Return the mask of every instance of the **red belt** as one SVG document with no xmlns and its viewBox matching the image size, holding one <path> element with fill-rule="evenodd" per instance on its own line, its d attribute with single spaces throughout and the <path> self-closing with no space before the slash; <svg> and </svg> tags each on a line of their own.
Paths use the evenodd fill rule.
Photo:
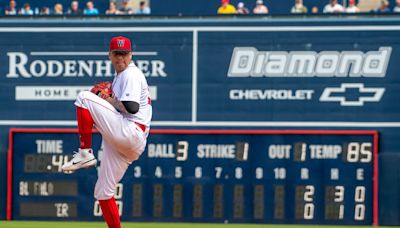
<svg viewBox="0 0 400 228">
<path fill-rule="evenodd" d="M 136 126 L 137 125 L 144 133 L 146 129 L 146 126 L 142 124 L 135 122 Z"/>
</svg>

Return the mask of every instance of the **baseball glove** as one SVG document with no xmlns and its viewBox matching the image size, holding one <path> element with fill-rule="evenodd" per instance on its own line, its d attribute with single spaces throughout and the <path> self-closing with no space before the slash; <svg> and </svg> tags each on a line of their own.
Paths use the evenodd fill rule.
<svg viewBox="0 0 400 228">
<path fill-rule="evenodd" d="M 104 81 L 106 82 L 100 82 L 94 85 L 92 89 L 90 91 L 98 96 L 103 98 L 103 99 L 108 97 L 112 97 L 112 83 L 108 81 Z"/>
</svg>

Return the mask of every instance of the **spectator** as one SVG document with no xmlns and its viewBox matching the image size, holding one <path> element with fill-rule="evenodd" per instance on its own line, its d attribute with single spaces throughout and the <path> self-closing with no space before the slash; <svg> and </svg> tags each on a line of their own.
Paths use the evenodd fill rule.
<svg viewBox="0 0 400 228">
<path fill-rule="evenodd" d="M 345 13 L 359 13 L 360 11 L 358 7 L 356 5 L 356 1 L 354 0 L 349 0 L 348 3 L 349 4 L 345 11 L 347 12 Z"/>
<path fill-rule="evenodd" d="M 307 13 L 308 11 L 307 6 L 306 8 L 303 4 L 303 0 L 295 0 L 295 5 L 292 7 L 291 12 L 292 13 Z"/>
<path fill-rule="evenodd" d="M 17 14 L 17 10 L 16 6 L 17 4 L 15 0 L 10 0 L 9 3 L 10 4 L 6 7 L 5 11 L 5 15 L 15 15 Z"/>
<path fill-rule="evenodd" d="M 62 4 L 58 3 L 56 3 L 54 7 L 54 9 L 53 14 L 56 15 L 63 15 L 63 8 Z"/>
<path fill-rule="evenodd" d="M 337 0 L 330 0 L 330 3 L 325 6 L 323 10 L 323 13 L 339 13 L 344 12 L 344 7 L 342 5 L 338 4 Z"/>
<path fill-rule="evenodd" d="M 133 12 L 132 8 L 129 7 L 129 0 L 124 0 L 123 3 L 122 7 L 119 9 L 120 13 L 125 15 L 129 15 L 133 14 Z"/>
<path fill-rule="evenodd" d="M 147 6 L 146 7 L 146 3 L 145 1 L 141 1 L 139 7 L 140 8 L 135 11 L 135 14 L 141 15 L 145 15 L 145 14 L 147 15 L 151 13 L 151 9 Z"/>
<path fill-rule="evenodd" d="M 79 8 L 79 2 L 77 1 L 72 1 L 70 7 L 67 12 L 67 14 L 74 15 L 80 15 L 82 14 L 82 10 L 80 9 Z"/>
<path fill-rule="evenodd" d="M 117 10 L 117 6 L 115 1 L 110 1 L 109 5 L 109 9 L 106 10 L 105 14 L 108 15 L 115 15 L 120 14 L 119 10 Z"/>
<path fill-rule="evenodd" d="M 319 12 L 319 8 L 317 6 L 313 6 L 311 10 L 311 13 L 314 14 L 318 14 Z"/>
<path fill-rule="evenodd" d="M 254 9 L 253 8 L 253 13 L 256 14 L 268 14 L 269 12 L 268 8 L 264 5 L 263 0 L 257 0 L 256 3 L 256 5 Z"/>
<path fill-rule="evenodd" d="M 83 15 L 98 15 L 99 13 L 98 9 L 94 7 L 94 5 L 93 1 L 88 1 L 86 4 L 86 8 L 85 8 L 83 13 L 85 14 Z"/>
<path fill-rule="evenodd" d="M 388 13 L 390 12 L 389 5 L 389 1 L 385 0 L 381 0 L 381 4 L 379 8 L 375 11 L 378 13 Z"/>
<path fill-rule="evenodd" d="M 396 5 L 393 10 L 393 12 L 398 13 L 400 13 L 400 0 L 396 0 Z"/>
<path fill-rule="evenodd" d="M 218 9 L 217 13 L 220 14 L 235 14 L 236 12 L 236 8 L 232 5 L 230 4 L 230 0 L 221 0 L 221 5 Z"/>
<path fill-rule="evenodd" d="M 40 11 L 40 15 L 50 15 L 50 9 L 47 7 L 43 6 Z"/>
<path fill-rule="evenodd" d="M 25 3 L 23 7 L 20 12 L 21 15 L 32 15 L 34 14 L 33 10 L 32 10 L 30 5 L 29 3 Z"/>
<path fill-rule="evenodd" d="M 243 2 L 239 2 L 237 6 L 237 13 L 240 14 L 249 14 L 250 12 L 248 8 L 246 8 Z"/>
</svg>

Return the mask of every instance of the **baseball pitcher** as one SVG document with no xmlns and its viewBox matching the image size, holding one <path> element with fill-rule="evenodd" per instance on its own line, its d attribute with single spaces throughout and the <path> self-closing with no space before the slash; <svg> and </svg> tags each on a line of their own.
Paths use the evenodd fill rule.
<svg viewBox="0 0 400 228">
<path fill-rule="evenodd" d="M 103 214 L 105 220 L 109 227 L 121 227 L 117 205 L 113 196 L 116 188 L 116 184 L 121 180 L 128 167 L 133 161 L 137 160 L 144 150 L 149 132 L 152 110 L 151 102 L 148 85 L 146 79 L 141 71 L 131 60 L 132 56 L 131 43 L 129 39 L 125 37 L 119 36 L 111 39 L 109 47 L 109 57 L 116 71 L 116 74 L 112 83 L 103 82 L 94 86 L 91 91 L 84 91 L 79 94 L 75 102 L 77 119 L 80 139 L 80 146 L 77 152 L 73 155 L 73 159 L 63 165 L 62 169 L 66 172 L 72 172 L 82 168 L 86 168 L 96 166 L 97 161 L 93 153 L 92 146 L 92 129 L 94 124 L 102 135 L 103 151 L 103 155 L 95 188 L 94 197 L 99 201 Z"/>
</svg>

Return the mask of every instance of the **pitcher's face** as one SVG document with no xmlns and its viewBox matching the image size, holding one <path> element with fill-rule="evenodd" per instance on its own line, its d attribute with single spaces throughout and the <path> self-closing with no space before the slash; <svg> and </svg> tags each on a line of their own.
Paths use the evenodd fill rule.
<svg viewBox="0 0 400 228">
<path fill-rule="evenodd" d="M 126 69 L 131 61 L 132 56 L 132 52 L 122 51 L 111 51 L 113 52 L 109 52 L 109 58 L 111 61 L 117 73 L 119 73 Z"/>
</svg>

